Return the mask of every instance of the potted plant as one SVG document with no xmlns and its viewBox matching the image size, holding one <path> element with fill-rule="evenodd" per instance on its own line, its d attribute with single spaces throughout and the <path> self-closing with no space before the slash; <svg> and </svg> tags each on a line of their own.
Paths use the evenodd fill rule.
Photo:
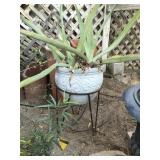
<svg viewBox="0 0 160 160">
<path fill-rule="evenodd" d="M 108 48 L 101 52 L 95 52 L 97 46 L 97 42 L 104 27 L 109 17 L 115 6 L 116 5 L 112 5 L 111 9 L 109 14 L 104 17 L 104 21 L 101 26 L 100 30 L 94 36 L 93 21 L 94 17 L 95 17 L 99 7 L 97 4 L 93 6 L 84 22 L 83 21 L 80 15 L 80 12 L 75 4 L 76 14 L 78 19 L 80 31 L 80 35 L 79 39 L 77 43 L 77 48 L 72 45 L 70 45 L 70 41 L 65 32 L 63 21 L 63 17 L 62 4 L 60 10 L 60 17 L 61 21 L 60 26 L 56 27 L 59 31 L 58 39 L 49 38 L 43 33 L 39 27 L 35 26 L 32 22 L 28 20 L 21 16 L 23 22 L 34 30 L 34 32 L 23 30 L 21 30 L 21 34 L 25 35 L 38 40 L 45 42 L 50 50 L 52 51 L 52 54 L 56 60 L 56 63 L 52 65 L 48 68 L 35 76 L 24 80 L 21 83 L 21 87 L 23 87 L 46 76 L 48 74 L 53 70 L 56 69 L 55 80 L 58 87 L 67 92 L 76 93 L 88 93 L 93 92 L 97 90 L 102 86 L 103 80 L 103 72 L 100 67 L 104 64 L 119 62 L 124 62 L 128 61 L 139 60 L 140 56 L 135 54 L 128 55 L 124 56 L 113 56 L 102 60 L 102 56 L 106 55 L 118 45 L 123 39 L 127 34 L 131 28 L 139 18 L 140 14 L 139 9 L 125 26 L 123 30 L 114 41 Z M 80 102 L 82 104 L 87 103 L 87 97 L 82 95 L 80 100 L 80 97 L 75 95 L 70 98 L 74 101 Z M 93 95 L 92 99 L 95 97 Z"/>
<path fill-rule="evenodd" d="M 42 77 L 44 78 L 40 79 L 37 81 L 24 87 L 24 89 L 25 97 L 28 103 L 33 104 L 39 104 L 44 102 L 44 98 L 47 94 L 47 79 L 46 77 Z M 30 62 L 31 63 L 27 65 L 22 74 L 22 78 L 25 79 L 33 76 L 36 75 L 48 67 L 48 65 L 46 59 L 42 54 L 40 50 L 37 48 L 32 48 L 32 52 L 33 52 L 35 56 L 34 57 L 34 61 Z"/>
</svg>

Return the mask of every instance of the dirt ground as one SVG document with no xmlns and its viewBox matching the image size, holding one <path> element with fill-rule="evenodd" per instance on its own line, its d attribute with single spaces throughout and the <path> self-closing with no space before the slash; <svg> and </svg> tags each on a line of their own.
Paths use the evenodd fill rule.
<svg viewBox="0 0 160 160">
<path fill-rule="evenodd" d="M 98 117 L 97 132 L 96 136 L 92 136 L 91 127 L 92 126 L 88 127 L 90 123 L 90 116 L 89 107 L 87 107 L 83 115 L 78 124 L 74 125 L 74 131 L 70 129 L 65 129 L 63 133 L 62 137 L 69 141 L 67 148 L 63 151 L 57 147 L 55 148 L 52 154 L 56 156 L 64 155 L 81 156 L 87 156 L 94 153 L 106 150 L 118 150 L 123 151 L 125 154 L 130 155 L 128 147 L 130 139 L 127 132 L 135 130 L 136 123 L 134 119 L 129 115 L 124 105 L 122 98 L 122 94 L 127 87 L 134 84 L 139 83 L 140 78 L 139 76 L 139 72 L 135 71 L 128 71 L 122 76 L 116 76 L 108 78 L 108 75 L 104 75 L 104 81 L 102 89 L 100 95 L 100 101 Z M 29 134 L 35 123 L 38 118 L 44 116 L 44 115 L 40 110 L 36 109 L 28 108 L 21 106 L 21 127 L 20 129 L 21 133 L 21 137 Z M 96 104 L 96 98 L 92 103 L 92 110 L 95 114 Z M 85 106 L 80 108 L 80 112 L 82 112 Z M 74 113 L 74 116 L 77 117 L 79 113 Z M 82 131 L 86 129 L 88 131 Z"/>
</svg>

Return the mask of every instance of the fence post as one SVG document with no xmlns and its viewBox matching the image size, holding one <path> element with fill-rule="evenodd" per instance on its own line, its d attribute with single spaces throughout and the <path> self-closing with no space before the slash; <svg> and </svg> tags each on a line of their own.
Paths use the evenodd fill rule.
<svg viewBox="0 0 160 160">
<path fill-rule="evenodd" d="M 103 31 L 102 44 L 102 51 L 103 51 L 108 47 L 109 41 L 110 26 L 111 20 L 111 15 L 110 15 L 107 22 L 104 27 Z M 101 66 L 103 67 L 103 70 L 105 73 L 106 69 L 106 65 Z M 107 5 L 105 5 L 105 9 L 104 14 L 106 14 Z M 105 55 L 101 58 L 103 59 L 107 58 L 107 55 Z M 108 5 L 108 9 L 110 10 L 110 5 Z"/>
</svg>

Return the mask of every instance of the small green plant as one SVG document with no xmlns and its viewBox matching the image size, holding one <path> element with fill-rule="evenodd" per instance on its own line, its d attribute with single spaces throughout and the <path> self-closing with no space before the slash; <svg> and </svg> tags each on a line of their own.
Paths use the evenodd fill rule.
<svg viewBox="0 0 160 160">
<path fill-rule="evenodd" d="M 71 119 L 74 120 L 71 113 L 69 113 L 69 108 L 70 110 L 71 106 L 76 104 L 78 103 L 70 102 L 68 98 L 67 99 L 64 93 L 63 100 L 59 100 L 57 104 L 56 101 L 50 94 L 49 97 L 47 99 L 48 104 L 34 107 L 37 108 L 47 108 L 48 110 L 48 117 L 44 119 L 43 117 L 41 120 L 38 121 L 42 121 L 44 123 L 48 124 L 48 130 L 46 131 L 38 129 L 35 129 L 33 133 L 32 134 L 31 138 L 26 139 L 28 138 L 21 139 L 20 147 L 21 149 L 21 153 L 22 157 L 24 154 L 25 156 L 30 155 L 34 156 L 36 155 L 40 156 L 47 155 L 45 156 L 50 155 L 52 149 L 54 149 L 54 145 L 59 145 L 59 140 L 64 129 L 64 128 L 68 127 L 72 127 L 68 124 Z"/>
<path fill-rule="evenodd" d="M 47 99 L 48 104 L 44 105 L 36 106 L 36 108 L 47 108 L 48 110 L 48 119 L 47 117 L 46 121 L 48 124 L 48 132 L 50 133 L 54 133 L 54 135 L 58 138 L 59 138 L 62 132 L 65 127 L 72 127 L 69 124 L 69 120 L 75 120 L 72 115 L 69 111 L 70 109 L 73 105 L 77 105 L 77 103 L 69 101 L 69 98 L 66 98 L 66 94 L 64 92 L 63 99 L 64 100 L 59 100 L 57 104 L 56 101 L 50 94 L 49 97 Z"/>
<path fill-rule="evenodd" d="M 31 144 L 31 140 L 26 138 L 24 138 L 20 140 L 20 155 L 23 156 L 31 156 L 30 149 L 32 145 Z"/>
<path fill-rule="evenodd" d="M 52 149 L 53 149 L 54 145 L 54 138 L 55 138 L 53 134 L 49 133 L 45 133 L 45 132 L 38 129 L 33 132 L 31 137 L 29 138 L 25 138 L 21 139 L 20 144 L 21 151 L 20 155 L 23 156 L 49 156 Z"/>
</svg>

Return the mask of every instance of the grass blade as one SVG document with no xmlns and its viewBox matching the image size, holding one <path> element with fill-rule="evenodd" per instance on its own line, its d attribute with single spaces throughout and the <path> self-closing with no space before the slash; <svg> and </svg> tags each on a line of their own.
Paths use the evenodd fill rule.
<svg viewBox="0 0 160 160">
<path fill-rule="evenodd" d="M 56 106 L 56 101 L 54 97 L 50 94 L 49 96 L 51 99 L 53 104 Z"/>
<path fill-rule="evenodd" d="M 33 108 L 53 108 L 55 106 L 52 104 L 45 104 L 47 105 L 42 105 L 36 106 Z"/>
</svg>

